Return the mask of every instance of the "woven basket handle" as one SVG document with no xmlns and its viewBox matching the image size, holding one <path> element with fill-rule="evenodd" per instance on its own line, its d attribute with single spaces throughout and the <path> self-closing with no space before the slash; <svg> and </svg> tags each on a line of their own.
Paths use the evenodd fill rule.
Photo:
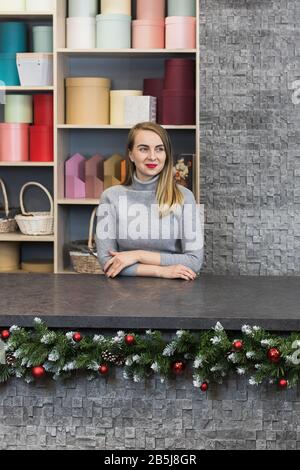
<svg viewBox="0 0 300 470">
<path fill-rule="evenodd" d="M 90 222 L 89 231 L 88 248 L 90 251 L 91 253 L 93 250 L 93 233 L 94 223 L 97 211 L 98 208 L 96 207 L 93 211 L 91 215 Z"/>
<path fill-rule="evenodd" d="M 50 215 L 53 216 L 54 214 L 54 205 L 53 200 L 50 193 L 49 192 L 44 186 L 39 183 L 35 182 L 28 182 L 30 183 L 26 183 L 22 188 L 20 194 L 20 202 L 21 210 L 23 215 L 26 216 L 32 215 L 31 213 L 27 213 L 25 210 L 23 202 L 23 197 L 25 189 L 30 186 L 36 186 L 40 188 L 45 192 L 49 199 L 50 203 Z"/>
<path fill-rule="evenodd" d="M 8 218 L 9 214 L 9 210 L 7 194 L 5 185 L 2 179 L 0 179 L 0 186 L 2 190 L 4 201 L 6 217 Z"/>
</svg>

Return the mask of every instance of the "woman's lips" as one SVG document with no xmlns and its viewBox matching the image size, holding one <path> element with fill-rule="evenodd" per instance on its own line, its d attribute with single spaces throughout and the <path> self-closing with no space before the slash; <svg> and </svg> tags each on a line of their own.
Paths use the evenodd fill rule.
<svg viewBox="0 0 300 470">
<path fill-rule="evenodd" d="M 153 164 L 146 164 L 147 167 L 151 169 L 155 168 L 159 165 Z"/>
</svg>

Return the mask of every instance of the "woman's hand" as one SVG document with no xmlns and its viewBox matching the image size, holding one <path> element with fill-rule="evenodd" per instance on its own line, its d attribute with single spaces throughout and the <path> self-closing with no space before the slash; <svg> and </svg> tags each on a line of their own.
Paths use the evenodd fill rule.
<svg viewBox="0 0 300 470">
<path fill-rule="evenodd" d="M 111 277 L 113 278 L 119 274 L 122 270 L 137 263 L 139 260 L 138 251 L 115 252 L 109 250 L 109 254 L 114 257 L 106 263 L 104 267 L 104 271 L 107 277 Z"/>
<path fill-rule="evenodd" d="M 160 266 L 159 269 L 159 277 L 169 279 L 174 279 L 178 278 L 188 280 L 195 280 L 197 276 L 197 274 L 191 269 L 183 265 L 172 265 L 170 266 Z"/>
</svg>

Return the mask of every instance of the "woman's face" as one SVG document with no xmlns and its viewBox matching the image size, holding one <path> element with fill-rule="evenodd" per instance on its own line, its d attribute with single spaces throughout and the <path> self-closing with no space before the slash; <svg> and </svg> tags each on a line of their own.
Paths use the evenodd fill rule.
<svg viewBox="0 0 300 470">
<path fill-rule="evenodd" d="M 166 156 L 165 147 L 160 137 L 155 132 L 149 131 L 141 130 L 136 133 L 133 149 L 129 154 L 130 159 L 136 164 L 136 173 L 138 178 L 143 181 L 146 181 L 159 174 L 163 170 L 166 160 Z"/>
</svg>

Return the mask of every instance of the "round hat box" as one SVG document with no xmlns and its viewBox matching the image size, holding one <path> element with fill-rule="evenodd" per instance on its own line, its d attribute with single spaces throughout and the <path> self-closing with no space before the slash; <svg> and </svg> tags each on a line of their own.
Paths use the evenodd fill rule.
<svg viewBox="0 0 300 470">
<path fill-rule="evenodd" d="M 168 16 L 186 16 L 195 17 L 196 15 L 196 0 L 168 0 Z"/>
<path fill-rule="evenodd" d="M 96 46 L 96 17 L 70 17 L 66 19 L 66 34 L 67 48 L 72 49 L 94 49 Z"/>
<path fill-rule="evenodd" d="M 4 113 L 5 123 L 10 123 L 14 124 L 19 123 L 31 124 L 33 120 L 33 103 L 31 95 L 19 95 L 7 95 L 6 98 L 5 110 Z"/>
<path fill-rule="evenodd" d="M 66 78 L 66 118 L 67 124 L 94 125 L 109 125 L 109 101 L 110 99 L 109 92 L 111 85 L 111 80 L 106 78 L 96 77 L 75 77 L 75 78 Z"/>
<path fill-rule="evenodd" d="M 132 23 L 132 47 L 135 49 L 164 49 L 165 45 L 165 21 L 160 19 L 153 19 L 151 20 L 134 20 Z"/>
<path fill-rule="evenodd" d="M 132 12 L 131 11 L 131 0 L 101 0 L 101 13 L 104 14 L 122 14 L 126 15 L 131 16 Z"/>
<path fill-rule="evenodd" d="M 19 270 L 20 258 L 20 244 L 15 242 L 0 242 L 0 273 L 13 272 Z"/>
<path fill-rule="evenodd" d="M 29 160 L 29 124 L 20 124 L 0 123 L 0 161 L 7 162 L 21 162 Z"/>
<path fill-rule="evenodd" d="M 97 43 L 97 48 L 104 49 L 127 49 L 131 48 L 131 16 L 127 15 L 119 14 L 101 14 L 96 16 L 97 27 L 96 25 L 97 37 L 96 41 Z"/>
<path fill-rule="evenodd" d="M 0 12 L 13 12 L 18 11 L 16 12 L 21 12 L 25 11 L 26 7 L 26 1 L 24 0 L 1 0 L 0 3 Z"/>
<path fill-rule="evenodd" d="M 114 90 L 110 92 L 110 124 L 116 126 L 120 126 L 125 125 L 125 121 L 124 117 L 125 113 L 125 96 L 143 96 L 143 90 Z"/>
<path fill-rule="evenodd" d="M 54 265 L 52 261 L 50 260 L 29 260 L 31 261 L 22 262 L 21 265 L 22 270 L 29 273 L 53 274 L 54 270 Z"/>
<path fill-rule="evenodd" d="M 71 17 L 78 17 L 82 18 L 87 17 L 91 17 L 95 18 L 98 12 L 98 0 L 69 0 L 68 3 L 68 16 Z"/>
<path fill-rule="evenodd" d="M 172 17 L 167 17 L 165 21 L 166 25 L 166 49 L 192 49 L 196 48 L 196 17 L 184 17 L 174 16 Z"/>
<path fill-rule="evenodd" d="M 55 10 L 55 0 L 26 0 L 26 9 L 29 13 L 30 11 L 37 12 L 50 12 Z"/>
<path fill-rule="evenodd" d="M 137 0 L 136 8 L 137 10 L 137 19 L 140 20 L 164 19 L 165 17 L 165 6 L 166 8 L 165 0 Z"/>
</svg>

